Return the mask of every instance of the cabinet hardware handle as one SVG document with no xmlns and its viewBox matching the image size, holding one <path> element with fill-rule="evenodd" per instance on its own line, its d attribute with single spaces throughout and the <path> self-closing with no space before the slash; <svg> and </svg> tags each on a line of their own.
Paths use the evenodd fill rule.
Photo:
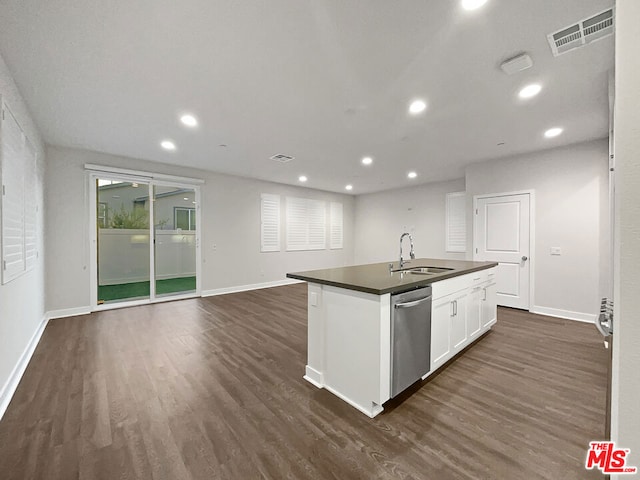
<svg viewBox="0 0 640 480">
<path fill-rule="evenodd" d="M 487 287 L 483 288 L 483 299 L 481 300 L 486 301 L 487 299 L 487 290 L 486 288 Z"/>
</svg>

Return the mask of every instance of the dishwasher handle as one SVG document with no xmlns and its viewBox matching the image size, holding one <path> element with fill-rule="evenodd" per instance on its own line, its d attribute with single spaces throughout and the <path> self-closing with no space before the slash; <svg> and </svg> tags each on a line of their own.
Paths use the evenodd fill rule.
<svg viewBox="0 0 640 480">
<path fill-rule="evenodd" d="M 407 308 L 415 306 L 431 300 L 431 295 L 424 298 L 414 301 L 402 303 L 398 303 L 393 306 L 396 308 Z"/>
</svg>

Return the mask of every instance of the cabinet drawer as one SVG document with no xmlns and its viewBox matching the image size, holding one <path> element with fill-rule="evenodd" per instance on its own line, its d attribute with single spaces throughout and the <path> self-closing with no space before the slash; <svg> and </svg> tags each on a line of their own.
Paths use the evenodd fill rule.
<svg viewBox="0 0 640 480">
<path fill-rule="evenodd" d="M 476 286 L 491 280 L 495 279 L 496 267 L 491 267 L 493 268 L 482 270 L 436 282 L 432 283 L 432 291 L 433 299 L 435 300 L 468 288 L 472 286 Z"/>
<path fill-rule="evenodd" d="M 491 268 L 475 272 L 469 274 L 473 280 L 473 285 L 476 286 L 482 283 L 485 283 L 490 280 L 495 279 L 496 271 L 496 267 Z"/>
<path fill-rule="evenodd" d="M 457 292 L 461 290 L 464 290 L 471 286 L 473 281 L 471 274 L 466 274 L 460 276 L 433 283 L 432 286 L 432 295 L 434 300 Z"/>
</svg>

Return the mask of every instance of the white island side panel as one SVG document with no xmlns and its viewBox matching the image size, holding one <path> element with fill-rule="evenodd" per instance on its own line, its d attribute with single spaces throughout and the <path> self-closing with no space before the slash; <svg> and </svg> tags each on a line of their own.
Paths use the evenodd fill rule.
<svg viewBox="0 0 640 480">
<path fill-rule="evenodd" d="M 323 285 L 309 284 L 309 320 L 308 333 L 309 339 L 308 361 L 305 378 L 318 387 L 324 387 L 363 412 L 372 417 L 382 411 L 381 403 L 389 399 L 390 385 L 390 295 L 375 295 Z"/>
</svg>

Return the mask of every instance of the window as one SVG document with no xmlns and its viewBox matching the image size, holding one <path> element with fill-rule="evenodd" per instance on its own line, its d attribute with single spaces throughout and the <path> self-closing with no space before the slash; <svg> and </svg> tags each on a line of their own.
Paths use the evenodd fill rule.
<svg viewBox="0 0 640 480">
<path fill-rule="evenodd" d="M 466 252 L 466 192 L 456 192 L 446 194 L 446 252 Z"/>
<path fill-rule="evenodd" d="M 103 202 L 99 202 L 97 208 L 97 219 L 98 227 L 101 228 L 107 228 L 108 223 L 107 222 L 107 203 Z"/>
<path fill-rule="evenodd" d="M 174 207 L 174 225 L 175 229 L 190 230 L 196 230 L 196 219 L 195 208 Z"/>
<path fill-rule="evenodd" d="M 36 192 L 35 187 L 37 182 L 36 169 L 36 150 L 25 135 L 17 121 L 6 104 L 2 103 L 2 116 L 0 130 L 0 171 L 2 175 L 2 213 L 1 217 L 2 259 L 2 284 L 7 283 L 33 268 L 38 257 L 36 231 L 37 211 Z"/>
<path fill-rule="evenodd" d="M 330 204 L 330 249 L 343 249 L 343 207 L 342 203 L 332 202 Z"/>
<path fill-rule="evenodd" d="M 261 196 L 261 252 L 275 252 L 280 251 L 280 195 L 263 194 Z"/>
<path fill-rule="evenodd" d="M 286 198 L 286 220 L 287 224 L 286 239 L 286 251 L 315 250 L 326 249 L 326 203 L 322 201 L 290 197 Z"/>
</svg>

